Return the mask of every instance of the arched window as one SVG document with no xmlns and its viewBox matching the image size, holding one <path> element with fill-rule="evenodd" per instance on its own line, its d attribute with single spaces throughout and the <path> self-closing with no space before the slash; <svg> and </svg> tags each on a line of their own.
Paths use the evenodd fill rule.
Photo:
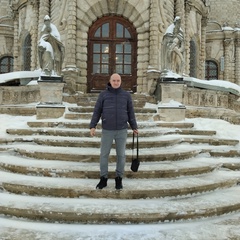
<svg viewBox="0 0 240 240">
<path fill-rule="evenodd" d="M 31 69 L 31 36 L 32 35 L 28 34 L 25 39 L 23 49 L 23 70 L 26 71 L 30 71 Z"/>
<path fill-rule="evenodd" d="M 191 40 L 190 43 L 190 76 L 193 77 L 197 77 L 197 57 L 196 48 L 196 44 L 194 40 Z"/>
<path fill-rule="evenodd" d="M 205 63 L 205 79 L 207 80 L 218 79 L 218 66 L 216 62 L 211 60 L 207 60 Z"/>
<path fill-rule="evenodd" d="M 1 75 L 3 73 L 13 72 L 13 62 L 14 58 L 9 56 L 6 56 L 0 59 L 0 71 Z"/>
<path fill-rule="evenodd" d="M 106 88 L 106 85 L 109 80 L 111 74 L 116 73 L 120 73 L 122 80 L 122 87 L 126 90 L 134 92 L 136 91 L 137 74 L 137 65 L 136 61 L 137 55 L 137 35 L 136 30 L 132 24 L 127 20 L 119 16 L 106 16 L 97 20 L 92 26 L 89 31 L 88 48 L 88 77 L 88 92 L 98 92 Z"/>
</svg>

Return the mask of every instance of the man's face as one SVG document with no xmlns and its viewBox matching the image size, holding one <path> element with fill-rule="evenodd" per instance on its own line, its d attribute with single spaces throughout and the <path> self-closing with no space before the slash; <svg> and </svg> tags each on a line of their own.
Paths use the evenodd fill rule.
<svg viewBox="0 0 240 240">
<path fill-rule="evenodd" d="M 120 75 L 116 74 L 113 74 L 110 79 L 110 83 L 113 88 L 115 89 L 120 87 L 121 83 L 121 79 Z"/>
</svg>

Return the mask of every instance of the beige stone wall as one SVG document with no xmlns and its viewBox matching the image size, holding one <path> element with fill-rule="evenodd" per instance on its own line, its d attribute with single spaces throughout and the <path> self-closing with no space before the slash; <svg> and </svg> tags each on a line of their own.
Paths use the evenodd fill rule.
<svg viewBox="0 0 240 240">
<path fill-rule="evenodd" d="M 207 29 L 206 56 L 206 60 L 214 60 L 218 64 L 219 70 L 218 74 L 220 74 L 218 78 L 238 84 L 240 84 L 240 74 L 239 70 L 240 66 L 239 40 L 240 30 L 240 0 L 231 0 L 227 1 L 217 0 L 209 0 L 210 7 L 209 14 L 209 21 Z M 224 69 L 221 69 L 221 57 L 224 58 Z"/>
<path fill-rule="evenodd" d="M 32 37 L 32 69 L 38 68 L 37 44 L 45 15 L 49 14 L 60 32 L 62 41 L 66 47 L 65 59 L 63 64 L 64 76 L 70 84 L 70 92 L 75 90 L 83 92 L 86 92 L 87 76 L 87 42 L 89 27 L 99 18 L 105 15 L 112 14 L 120 15 L 128 19 L 134 26 L 138 34 L 137 78 L 138 86 L 137 91 L 140 93 L 148 92 L 149 88 L 147 72 L 150 66 L 161 71 L 161 42 L 164 34 L 168 26 L 172 23 L 176 14 L 182 18 L 182 28 L 184 31 L 186 46 L 185 55 L 185 74 L 189 74 L 190 47 L 189 43 L 192 38 L 196 42 L 197 72 L 197 77 L 204 78 L 204 67 L 205 59 L 214 59 L 220 65 L 220 60 L 221 56 L 225 56 L 226 61 L 225 70 L 219 72 L 219 78 L 238 83 L 240 82 L 240 55 L 237 50 L 237 45 L 235 40 L 239 39 L 234 29 L 236 22 L 239 22 L 240 16 L 239 10 L 240 0 L 234 0 L 225 1 L 219 0 L 209 0 L 207 1 L 197 0 L 188 1 L 180 0 L 73 0 L 31 1 L 25 1 L 13 1 L 14 14 L 10 25 L 14 27 L 14 31 L 9 31 L 9 27 L 5 30 L 0 24 L 0 56 L 4 54 L 12 54 L 15 58 L 14 71 L 21 70 L 23 64 L 22 59 L 22 45 L 27 34 L 30 33 Z M 216 31 L 208 32 L 206 40 L 205 22 L 207 18 L 212 21 L 217 21 L 221 27 L 228 19 L 228 24 L 233 29 L 230 34 L 220 28 Z M 2 6 L 0 12 L 0 16 L 6 14 L 10 16 L 11 12 L 10 6 L 8 0 L 0 0 Z M 210 15 L 207 17 L 207 9 L 203 2 L 210 4 Z M 11 47 L 11 39 L 14 35 L 14 40 Z"/>
<path fill-rule="evenodd" d="M 120 15 L 128 19 L 132 22 L 135 27 L 138 34 L 138 54 L 137 65 L 138 69 L 137 73 L 138 77 L 138 87 L 137 91 L 142 92 L 147 91 L 146 70 L 148 66 L 149 62 L 149 8 L 150 0 L 141 1 L 137 0 L 108 1 L 106 0 L 101 1 L 97 0 L 89 2 L 88 0 L 84 0 L 80 1 L 77 1 L 77 35 L 76 58 L 76 64 L 80 69 L 81 73 L 77 83 L 78 87 L 78 90 L 86 92 L 87 68 L 87 34 L 90 27 L 96 19 L 101 17 L 110 13 Z"/>
<path fill-rule="evenodd" d="M 4 56 L 13 56 L 13 32 L 13 23 L 12 16 L 8 0 L 1 0 L 0 3 L 1 3 L 0 14 L 0 58 Z"/>
<path fill-rule="evenodd" d="M 224 25 L 224 23 L 229 23 L 226 25 L 233 27 L 235 27 L 235 24 L 238 23 L 240 24 L 240 10 L 239 12 L 240 6 L 240 1 L 238 0 L 226 0 L 228 1 L 220 0 L 208 0 L 208 1 L 210 5 L 209 20 L 218 22 L 220 25 Z"/>
</svg>

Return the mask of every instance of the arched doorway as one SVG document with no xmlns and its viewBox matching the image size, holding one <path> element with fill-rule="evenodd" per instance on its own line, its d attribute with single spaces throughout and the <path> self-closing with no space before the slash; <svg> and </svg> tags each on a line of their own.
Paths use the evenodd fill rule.
<svg viewBox="0 0 240 240">
<path fill-rule="evenodd" d="M 136 92 L 137 78 L 137 64 L 136 60 L 137 54 L 137 34 L 135 29 L 131 23 L 124 18 L 117 16 L 105 16 L 95 22 L 91 27 L 89 31 L 88 44 L 87 80 L 88 84 L 88 92 L 98 92 L 106 88 L 106 85 L 109 80 L 110 75 L 115 72 L 120 74 L 122 78 L 122 88 L 128 91 Z"/>
</svg>

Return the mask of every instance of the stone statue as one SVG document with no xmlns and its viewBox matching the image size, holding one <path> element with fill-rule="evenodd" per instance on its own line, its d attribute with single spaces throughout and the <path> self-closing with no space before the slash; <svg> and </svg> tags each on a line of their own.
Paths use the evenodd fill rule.
<svg viewBox="0 0 240 240">
<path fill-rule="evenodd" d="M 51 23 L 51 19 L 47 14 L 44 18 L 44 25 L 41 31 L 41 35 L 38 46 L 39 63 L 42 70 L 47 76 L 56 75 L 60 76 L 61 75 L 62 65 L 64 57 L 65 49 L 60 39 L 60 35 L 55 25 Z"/>
<path fill-rule="evenodd" d="M 177 16 L 174 20 L 173 24 L 172 24 L 167 28 L 166 32 L 163 37 L 161 53 L 162 53 L 161 56 L 162 70 L 167 70 L 171 71 L 180 75 L 182 75 L 184 70 L 184 62 L 185 64 L 184 57 L 184 37 L 183 32 L 180 26 L 181 26 L 181 21 L 180 17 Z"/>
</svg>

